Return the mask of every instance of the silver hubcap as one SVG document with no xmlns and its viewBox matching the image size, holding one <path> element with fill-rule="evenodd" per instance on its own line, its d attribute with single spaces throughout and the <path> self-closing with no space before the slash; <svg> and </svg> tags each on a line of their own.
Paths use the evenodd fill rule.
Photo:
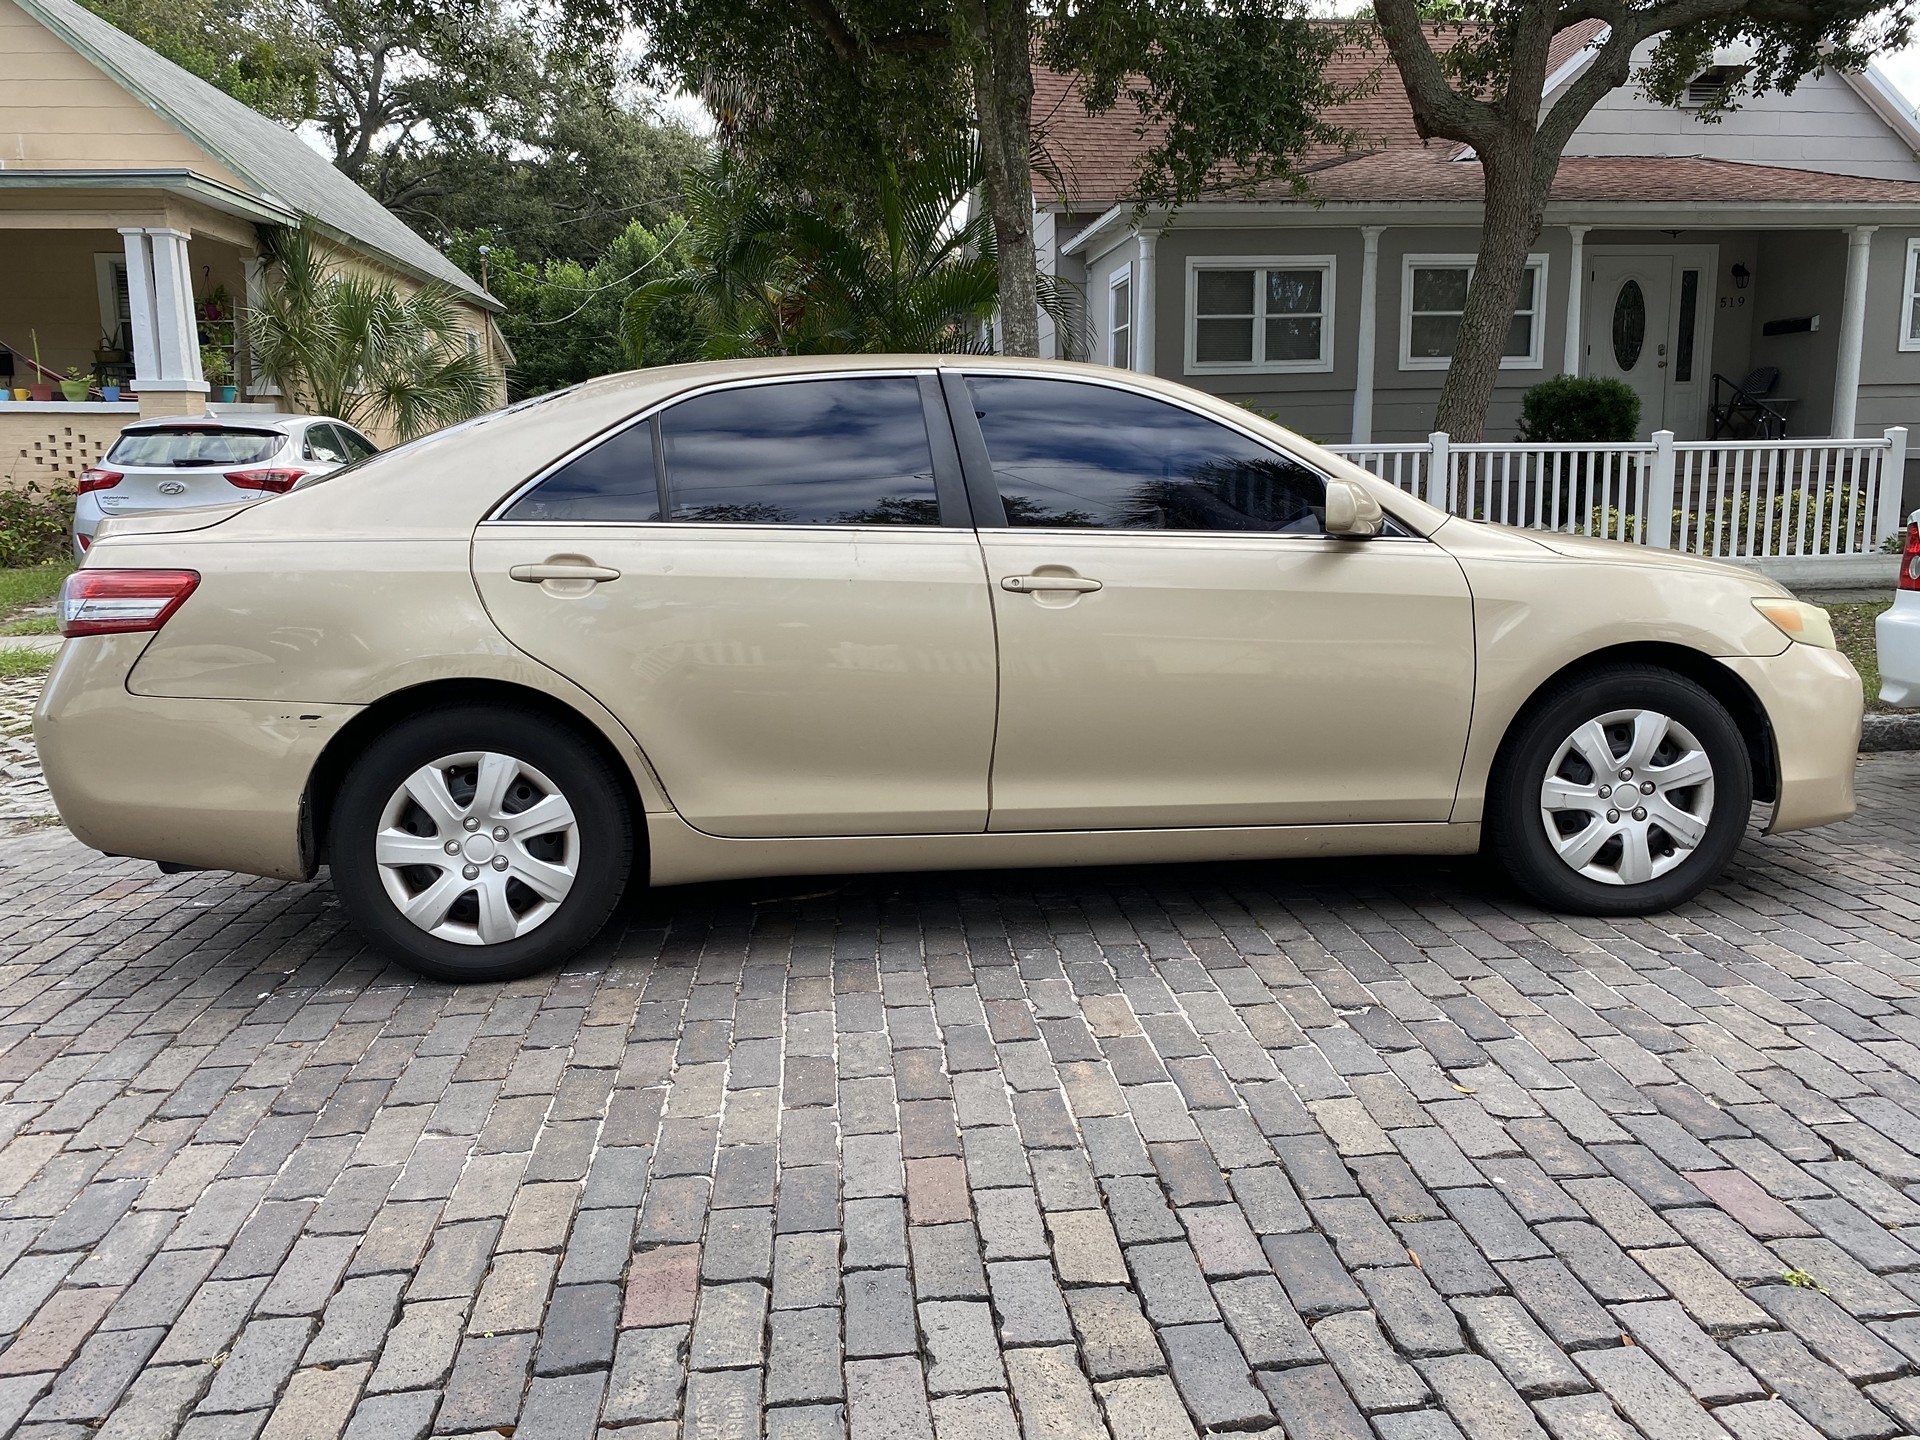
<svg viewBox="0 0 1920 1440">
<path fill-rule="evenodd" d="M 550 780 L 525 762 L 495 752 L 469 752 L 443 756 L 409 775 L 387 802 L 375 840 L 375 857 L 387 895 L 410 922 L 437 938 L 468 945 L 496 945 L 531 931 L 552 915 L 572 888 L 579 864 L 579 829 L 570 804 Z"/>
<path fill-rule="evenodd" d="M 1548 766 L 1540 795 L 1540 813 L 1546 836 L 1564 863 L 1583 876 L 1607 884 L 1635 885 L 1657 878 L 1685 862 L 1707 833 L 1714 800 L 1713 765 L 1695 737 L 1677 721 L 1656 711 L 1628 709 L 1607 713 L 1584 723 L 1562 742 Z"/>
</svg>

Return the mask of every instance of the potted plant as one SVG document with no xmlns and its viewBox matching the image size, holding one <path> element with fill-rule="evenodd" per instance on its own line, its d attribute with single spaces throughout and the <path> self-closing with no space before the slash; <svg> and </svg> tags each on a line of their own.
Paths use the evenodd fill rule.
<svg viewBox="0 0 1920 1440">
<path fill-rule="evenodd" d="M 225 348 L 218 345 L 210 344 L 202 346 L 201 355 L 204 376 L 217 390 L 220 403 L 234 403 L 238 389 L 232 382 L 232 368 L 231 359 Z"/>
<path fill-rule="evenodd" d="M 66 401 L 74 403 L 85 402 L 91 388 L 91 376 L 79 367 L 75 365 L 67 370 L 65 376 L 58 384 L 63 397 Z"/>
<path fill-rule="evenodd" d="M 25 398 L 40 402 L 50 402 L 53 397 L 53 387 L 50 383 L 29 383 Z M 41 360 L 37 339 L 37 330 L 30 329 L 30 340 L 33 352 L 33 376 L 36 381 L 45 373 Z"/>
<path fill-rule="evenodd" d="M 97 365 L 124 364 L 128 358 L 127 351 L 116 343 L 113 337 L 102 334 L 99 347 L 93 353 Z"/>
</svg>

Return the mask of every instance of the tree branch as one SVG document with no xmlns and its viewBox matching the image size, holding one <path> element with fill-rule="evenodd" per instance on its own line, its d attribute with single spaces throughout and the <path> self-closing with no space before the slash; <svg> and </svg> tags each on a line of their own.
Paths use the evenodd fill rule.
<svg viewBox="0 0 1920 1440">
<path fill-rule="evenodd" d="M 1423 139 L 1440 137 L 1478 146 L 1488 142 L 1499 120 L 1493 108 L 1484 102 L 1461 95 L 1451 85 L 1428 39 L 1415 0 L 1377 0 L 1375 8 L 1378 23 L 1407 91 L 1418 132 Z"/>
</svg>

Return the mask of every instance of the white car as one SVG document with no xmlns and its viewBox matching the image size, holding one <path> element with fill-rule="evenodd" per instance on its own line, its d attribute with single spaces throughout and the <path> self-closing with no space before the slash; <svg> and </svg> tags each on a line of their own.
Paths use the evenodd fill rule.
<svg viewBox="0 0 1920 1440">
<path fill-rule="evenodd" d="M 73 549 L 76 560 L 84 557 L 102 520 L 132 514 L 266 499 L 376 453 L 378 447 L 354 427 L 331 417 L 296 415 L 225 418 L 209 415 L 142 421 L 127 426 L 105 456 L 79 479 L 73 529 Z"/>
<path fill-rule="evenodd" d="M 1878 617 L 1875 628 L 1876 648 L 1881 680 L 1879 700 L 1896 707 L 1920 707 L 1920 510 L 1907 517 L 1905 542 L 1893 605 Z"/>
</svg>

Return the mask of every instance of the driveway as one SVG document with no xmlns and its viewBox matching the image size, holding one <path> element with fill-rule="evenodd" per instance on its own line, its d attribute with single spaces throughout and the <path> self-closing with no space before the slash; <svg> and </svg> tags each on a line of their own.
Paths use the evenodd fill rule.
<svg viewBox="0 0 1920 1440">
<path fill-rule="evenodd" d="M 1557 920 L 1526 908 L 1467 864 L 1388 862 L 887 877 L 709 886 L 644 898 L 564 973 L 462 990 L 418 981 L 368 955 L 322 884 L 286 885 L 101 858 L 49 827 L 0 841 L 0 1432 L 47 1437 L 713 1437 L 1154 1437 L 1283 1427 L 1292 1440 L 1725 1440 L 1894 1437 L 1920 1424 L 1920 1093 L 1920 758 L 1863 761 L 1861 817 L 1843 828 L 1748 844 L 1729 880 L 1685 912 L 1644 921 Z"/>
</svg>

